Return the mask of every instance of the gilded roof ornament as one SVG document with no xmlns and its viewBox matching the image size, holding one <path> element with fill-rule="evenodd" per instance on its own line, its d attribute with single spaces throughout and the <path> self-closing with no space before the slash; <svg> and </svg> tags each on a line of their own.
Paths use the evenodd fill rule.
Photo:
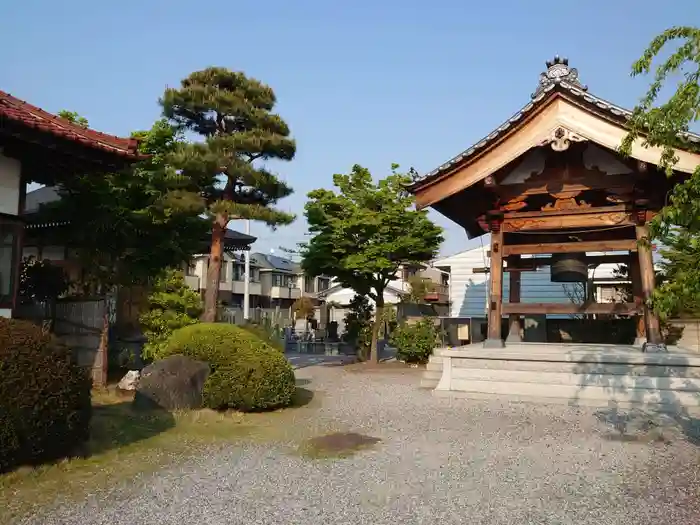
<svg viewBox="0 0 700 525">
<path fill-rule="evenodd" d="M 539 84 L 535 92 L 530 96 L 533 98 L 537 97 L 541 92 L 557 84 L 566 83 L 573 87 L 578 88 L 586 92 L 588 88 L 579 81 L 578 76 L 578 70 L 569 66 L 568 58 L 556 55 L 553 59 L 546 62 L 547 70 L 540 74 Z"/>
</svg>

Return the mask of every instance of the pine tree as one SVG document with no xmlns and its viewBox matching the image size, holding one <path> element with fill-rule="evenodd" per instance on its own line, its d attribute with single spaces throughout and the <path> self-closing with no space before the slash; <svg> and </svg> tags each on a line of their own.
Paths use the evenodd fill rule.
<svg viewBox="0 0 700 525">
<path fill-rule="evenodd" d="M 215 321 L 225 232 L 229 221 L 235 219 L 248 219 L 261 221 L 273 227 L 291 223 L 295 216 L 275 208 L 278 200 L 292 194 L 292 188 L 259 163 L 271 160 L 293 160 L 296 147 L 286 123 L 277 115 L 272 112 L 276 102 L 275 94 L 270 87 L 241 73 L 217 67 L 211 67 L 191 74 L 181 82 L 180 88 L 167 88 L 161 101 L 164 115 L 181 128 L 198 134 L 203 140 L 183 146 L 173 161 L 183 177 L 191 181 L 194 189 L 204 197 L 212 224 L 212 238 L 202 321 Z"/>
</svg>

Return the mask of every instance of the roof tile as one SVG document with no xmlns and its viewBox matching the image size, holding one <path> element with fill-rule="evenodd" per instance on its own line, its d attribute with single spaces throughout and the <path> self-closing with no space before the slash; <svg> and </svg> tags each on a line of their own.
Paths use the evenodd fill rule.
<svg viewBox="0 0 700 525">
<path fill-rule="evenodd" d="M 0 119 L 4 118 L 28 127 L 37 129 L 50 134 L 80 143 L 90 148 L 99 149 L 124 157 L 134 158 L 138 157 L 138 140 L 130 138 L 123 138 L 103 133 L 79 126 L 67 120 L 52 114 L 15 97 L 8 93 L 0 90 Z"/>
</svg>

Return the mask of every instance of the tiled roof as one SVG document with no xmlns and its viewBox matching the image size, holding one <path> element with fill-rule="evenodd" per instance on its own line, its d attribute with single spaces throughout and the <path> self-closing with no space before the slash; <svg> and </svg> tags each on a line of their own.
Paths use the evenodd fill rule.
<svg viewBox="0 0 700 525">
<path fill-rule="evenodd" d="M 580 83 L 577 70 L 568 66 L 568 59 L 556 56 L 553 60 L 546 62 L 547 70 L 540 75 L 540 82 L 536 91 L 531 96 L 531 101 L 522 108 L 501 125 L 478 142 L 435 169 L 416 180 L 412 186 L 415 188 L 441 176 L 455 166 L 464 162 L 481 151 L 504 135 L 538 107 L 555 91 L 564 92 L 582 101 L 594 106 L 614 119 L 623 121 L 631 118 L 632 112 L 589 93 L 587 87 Z M 682 138 L 695 143 L 700 143 L 700 135 L 692 133 L 685 133 Z"/>
<path fill-rule="evenodd" d="M 106 151 L 124 157 L 135 158 L 139 155 L 137 149 L 138 143 L 136 139 L 119 137 L 84 128 L 67 120 L 47 112 L 15 97 L 6 92 L 0 91 L 0 123 L 6 119 L 27 127 L 37 129 L 55 136 L 80 143 L 87 147 Z"/>
</svg>

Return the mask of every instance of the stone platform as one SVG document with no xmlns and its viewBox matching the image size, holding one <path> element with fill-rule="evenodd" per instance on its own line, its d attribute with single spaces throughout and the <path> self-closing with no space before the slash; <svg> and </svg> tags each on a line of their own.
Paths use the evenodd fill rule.
<svg viewBox="0 0 700 525">
<path fill-rule="evenodd" d="M 642 353 L 638 347 L 615 345 L 516 343 L 501 349 L 487 349 L 478 344 L 450 349 L 437 349 L 431 358 L 421 383 L 423 387 L 432 388 L 434 395 L 479 398 L 500 396 L 515 400 L 587 406 L 651 407 L 670 411 L 685 410 L 700 411 L 700 355 L 670 347 L 668 353 Z"/>
</svg>

